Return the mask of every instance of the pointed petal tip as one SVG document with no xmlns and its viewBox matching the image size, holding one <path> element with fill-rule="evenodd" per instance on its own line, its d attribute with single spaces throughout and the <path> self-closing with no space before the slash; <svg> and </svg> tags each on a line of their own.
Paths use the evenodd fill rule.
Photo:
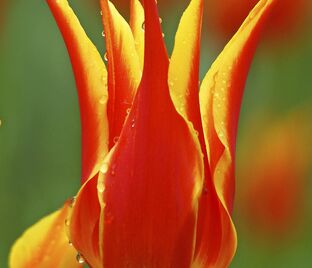
<svg viewBox="0 0 312 268">
<path fill-rule="evenodd" d="M 200 105 L 202 120 L 212 177 L 212 182 L 216 192 L 219 212 L 219 218 L 221 226 L 220 232 L 214 232 L 220 237 L 215 239 L 220 242 L 215 251 L 215 255 L 210 255 L 206 250 L 210 239 L 213 239 L 214 235 L 204 228 L 202 238 L 199 242 L 197 255 L 198 261 L 204 265 L 210 265 L 216 267 L 227 267 L 230 263 L 235 253 L 237 242 L 235 228 L 231 218 L 233 203 L 235 181 L 234 180 L 235 146 L 238 121 L 241 101 L 248 72 L 255 50 L 260 37 L 261 31 L 264 26 L 269 13 L 276 1 L 274 0 L 261 0 L 246 19 L 238 31 L 224 49 L 212 66 L 205 77 L 200 89 Z M 202 208 L 207 208 L 208 204 L 202 204 Z M 210 199 L 202 199 L 205 202 Z M 201 214 L 205 217 L 204 213 Z"/>
</svg>

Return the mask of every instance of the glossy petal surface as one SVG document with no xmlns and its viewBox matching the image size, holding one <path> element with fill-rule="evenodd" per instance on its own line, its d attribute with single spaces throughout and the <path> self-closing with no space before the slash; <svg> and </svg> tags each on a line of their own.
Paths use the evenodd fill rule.
<svg viewBox="0 0 312 268">
<path fill-rule="evenodd" d="M 226 47 L 212 66 L 205 78 L 201 86 L 200 93 L 200 105 L 203 125 L 213 183 L 219 200 L 220 223 L 215 225 L 221 227 L 220 233 L 212 234 L 208 229 L 204 230 L 200 239 L 196 262 L 198 265 L 206 267 L 228 267 L 236 248 L 236 236 L 234 227 L 230 215 L 232 211 L 234 188 L 235 145 L 238 119 L 243 91 L 249 67 L 253 57 L 261 30 L 273 5 L 274 0 L 262 0 L 249 15 L 242 26 Z M 220 245 L 214 247 L 214 256 L 210 255 L 207 249 L 211 243 L 211 239 L 217 234 L 219 237 Z M 208 214 L 200 211 L 200 217 L 207 217 Z"/>
<path fill-rule="evenodd" d="M 17 240 L 12 249 L 10 254 L 9 265 L 10 268 L 34 268 L 32 267 L 41 268 L 69 268 L 82 267 L 76 260 L 76 251 L 73 247 L 69 245 L 65 230 L 65 222 L 68 212 L 68 203 L 63 208 L 47 216 L 31 227 Z"/>
<path fill-rule="evenodd" d="M 168 67 L 169 63 L 166 51 L 164 47 L 155 1 L 145 1 L 145 7 L 146 16 L 145 23 L 145 59 L 143 77 L 131 111 L 127 119 L 118 142 L 109 155 L 102 167 L 100 175 L 89 181 L 90 189 L 82 189 L 78 195 L 72 218 L 72 234 L 77 233 L 77 238 L 72 240 L 76 246 L 75 240 L 79 243 L 80 238 L 78 234 L 88 232 L 90 237 L 92 233 L 88 221 L 82 222 L 83 216 L 78 217 L 74 215 L 89 213 L 90 209 L 102 210 L 96 217 L 92 215 L 93 221 L 91 225 L 95 226 L 99 222 L 98 234 L 94 230 L 93 243 L 100 249 L 101 265 L 98 260 L 89 259 L 89 255 L 94 253 L 80 249 L 92 267 L 190 267 L 193 259 L 198 198 L 201 192 L 203 176 L 203 163 L 198 140 L 193 129 L 176 111 L 170 97 L 168 86 Z M 99 200 L 93 200 L 94 191 L 97 187 Z"/>
<path fill-rule="evenodd" d="M 144 30 L 145 26 L 144 21 L 144 10 L 139 0 L 131 0 L 130 5 L 130 26 L 133 33 L 134 38 L 135 42 L 135 46 L 139 57 L 141 67 L 142 67 L 143 70 L 144 56 Z"/>
<path fill-rule="evenodd" d="M 141 72 L 138 55 L 136 51 L 134 39 L 129 25 L 128 24 L 109 1 L 105 0 L 101 0 L 102 18 L 105 34 L 106 47 L 107 47 L 106 57 L 108 61 L 108 89 L 109 93 L 108 106 L 109 132 L 110 149 L 115 143 L 119 136 L 128 112 L 132 105 L 133 99 L 141 78 Z"/>
<path fill-rule="evenodd" d="M 182 17 L 176 34 L 174 48 L 170 62 L 169 73 L 169 85 L 171 94 L 175 105 L 178 111 L 187 119 L 193 123 L 195 129 L 202 132 L 199 105 L 199 100 L 198 96 L 199 92 L 199 72 L 200 50 L 201 28 L 202 22 L 203 4 L 203 0 L 192 0 Z"/>
<path fill-rule="evenodd" d="M 103 60 L 94 46 L 85 33 L 74 13 L 68 4 L 67 0 L 47 0 L 48 3 L 62 34 L 67 47 L 73 68 L 78 92 L 80 108 L 82 133 L 82 182 L 93 176 L 98 167 L 99 162 L 103 161 L 108 151 L 108 130 L 107 107 L 107 72 Z"/>
</svg>

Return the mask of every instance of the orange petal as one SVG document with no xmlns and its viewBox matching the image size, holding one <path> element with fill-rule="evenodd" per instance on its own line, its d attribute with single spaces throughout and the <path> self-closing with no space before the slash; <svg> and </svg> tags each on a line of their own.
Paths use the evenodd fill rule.
<svg viewBox="0 0 312 268">
<path fill-rule="evenodd" d="M 103 17 L 102 18 L 104 27 L 107 52 L 106 57 L 108 60 L 108 86 L 109 96 L 108 103 L 109 135 L 110 136 L 109 140 L 110 148 L 113 146 L 119 136 L 127 114 L 128 109 L 131 107 L 134 95 L 136 91 L 141 78 L 141 72 L 138 55 L 136 51 L 134 39 L 129 25 L 118 12 L 113 5 L 107 0 L 100 0 Z"/>
<path fill-rule="evenodd" d="M 135 42 L 135 46 L 139 57 L 141 68 L 143 68 L 144 58 L 144 10 L 139 0 L 131 0 L 130 5 L 130 25 L 134 38 Z"/>
<path fill-rule="evenodd" d="M 169 85 L 172 98 L 175 105 L 180 114 L 193 123 L 195 130 L 202 132 L 198 94 L 199 92 L 199 72 L 200 50 L 201 29 L 203 9 L 203 0 L 192 0 L 182 17 L 176 34 L 174 47 L 170 63 L 169 72 Z"/>
<path fill-rule="evenodd" d="M 88 263 L 94 268 L 102 268 L 102 261 L 99 243 L 99 230 L 100 210 L 101 210 L 98 198 L 97 187 L 97 179 L 100 174 L 96 174 L 93 178 L 89 179 L 82 187 L 77 195 L 73 208 L 71 216 L 70 225 L 70 239 L 73 244 L 78 251 L 83 255 L 87 263 Z"/>
<path fill-rule="evenodd" d="M 146 46 L 143 78 L 130 113 L 121 134 L 119 141 L 107 157 L 106 161 L 103 165 L 101 175 L 90 180 L 90 189 L 82 190 L 78 195 L 72 218 L 72 228 L 78 228 L 70 233 L 75 234 L 77 242 L 81 238 L 79 234 L 88 233 L 90 237 L 93 229 L 89 223 L 89 216 L 90 210 L 98 212 L 100 206 L 101 211 L 96 217 L 91 215 L 92 220 L 91 225 L 96 227 L 96 222 L 99 222 L 98 232 L 94 231 L 94 235 L 90 244 L 100 248 L 101 266 L 97 260 L 89 259 L 89 255 L 94 253 L 86 251 L 82 252 L 92 267 L 190 267 L 193 258 L 198 199 L 201 192 L 203 176 L 203 163 L 199 143 L 194 131 L 188 123 L 177 113 L 171 100 L 167 83 L 168 79 L 168 59 L 163 41 L 155 1 L 145 1 L 146 18 L 145 23 L 145 42 Z M 75 211 L 86 214 L 78 218 Z M 100 200 L 95 200 L 96 188 Z"/>
<path fill-rule="evenodd" d="M 83 267 L 77 262 L 76 257 L 77 253 L 73 246 L 70 246 L 65 230 L 65 221 L 67 217 L 69 208 L 68 204 L 65 204 L 63 208 L 47 216 L 31 227 L 16 241 L 10 253 L 9 262 L 9 268 L 34 268 L 32 267 L 40 268 L 66 268 Z"/>
<path fill-rule="evenodd" d="M 107 72 L 103 61 L 95 47 L 86 35 L 74 13 L 68 4 L 67 0 L 46 0 L 53 14 L 62 34 L 67 47 L 73 68 L 79 97 L 81 119 L 82 131 L 82 182 L 93 176 L 99 162 L 102 162 L 108 150 L 108 123 L 106 107 L 107 105 Z"/>
<path fill-rule="evenodd" d="M 261 0 L 248 17 L 242 26 L 226 47 L 212 66 L 205 78 L 202 84 L 200 92 L 200 105 L 205 138 L 209 155 L 209 160 L 214 184 L 220 203 L 220 222 L 221 226 L 220 241 L 219 248 L 215 248 L 215 256 L 211 256 L 207 250 L 209 246 L 212 235 L 207 229 L 203 231 L 201 238 L 197 241 L 197 252 L 196 263 L 202 267 L 227 267 L 229 264 L 235 252 L 236 246 L 236 238 L 235 229 L 230 216 L 232 209 L 234 190 L 234 179 L 235 145 L 238 119 L 242 95 L 248 71 L 258 42 L 259 36 L 275 0 Z M 200 210 L 200 215 L 206 216 Z M 205 207 L 205 205 L 199 205 Z"/>
</svg>

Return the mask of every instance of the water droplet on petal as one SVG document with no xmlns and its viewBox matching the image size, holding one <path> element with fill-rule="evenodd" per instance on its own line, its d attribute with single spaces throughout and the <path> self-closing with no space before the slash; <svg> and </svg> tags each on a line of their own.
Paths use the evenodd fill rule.
<svg viewBox="0 0 312 268">
<path fill-rule="evenodd" d="M 81 264 L 85 263 L 85 260 L 81 253 L 78 252 L 76 256 L 76 259 L 79 264 Z"/>
<path fill-rule="evenodd" d="M 72 208 L 73 207 L 76 200 L 76 196 L 75 196 L 71 198 L 70 203 L 70 207 Z"/>
<path fill-rule="evenodd" d="M 108 59 L 108 56 L 106 51 L 104 55 L 104 59 L 107 63 Z"/>
<path fill-rule="evenodd" d="M 145 22 L 143 22 L 141 26 L 141 27 L 144 32 L 145 28 Z"/>
<path fill-rule="evenodd" d="M 160 16 L 159 18 L 159 22 L 161 25 L 162 21 L 162 18 Z"/>
<path fill-rule="evenodd" d="M 134 128 L 135 126 L 135 122 L 134 118 L 131 122 L 131 128 Z"/>
<path fill-rule="evenodd" d="M 113 139 L 113 142 L 116 143 L 118 142 L 119 138 L 119 136 L 115 136 Z"/>
<path fill-rule="evenodd" d="M 126 110 L 126 114 L 129 115 L 131 110 L 131 108 L 129 108 Z"/>
<path fill-rule="evenodd" d="M 104 96 L 102 96 L 99 101 L 100 104 L 105 104 L 106 100 L 106 97 Z"/>
<path fill-rule="evenodd" d="M 70 220 L 69 219 L 65 219 L 65 226 L 69 226 L 70 224 Z"/>
<path fill-rule="evenodd" d="M 108 165 L 109 164 L 105 163 L 100 167 L 100 172 L 105 173 L 103 174 L 107 173 L 108 169 Z"/>
<path fill-rule="evenodd" d="M 102 36 L 105 37 L 105 33 L 106 32 L 102 31 Z"/>
<path fill-rule="evenodd" d="M 105 188 L 103 180 L 99 180 L 97 186 L 97 188 L 98 192 L 103 193 L 105 190 Z"/>
<path fill-rule="evenodd" d="M 69 240 L 68 242 L 69 246 L 73 246 L 73 243 Z"/>
</svg>

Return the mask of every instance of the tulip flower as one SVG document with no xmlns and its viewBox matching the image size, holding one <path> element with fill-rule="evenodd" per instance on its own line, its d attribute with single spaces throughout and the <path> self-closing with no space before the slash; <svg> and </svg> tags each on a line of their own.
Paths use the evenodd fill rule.
<svg viewBox="0 0 312 268">
<path fill-rule="evenodd" d="M 307 18 L 311 16 L 312 12 L 310 0 L 277 0 L 275 7 L 272 11 L 269 19 L 268 20 L 268 26 L 265 30 L 265 35 L 267 39 L 276 41 L 285 38 L 289 39 L 289 35 L 299 32 Z M 228 39 L 234 34 L 247 15 L 257 3 L 257 0 L 212 0 L 208 1 L 210 9 L 208 9 L 209 15 L 209 23 L 214 31 L 221 37 Z"/>
<path fill-rule="evenodd" d="M 253 132 L 245 137 L 245 141 L 250 141 L 243 146 L 244 150 L 244 159 L 238 167 L 238 173 L 240 189 L 237 202 L 241 216 L 254 232 L 263 236 L 283 241 L 297 230 L 301 221 L 304 216 L 305 204 L 305 185 L 307 185 L 306 177 L 311 163 L 311 150 L 309 145 L 309 137 L 311 136 L 310 113 L 303 111 L 297 111 L 292 113 L 282 120 L 271 122 L 266 119 L 264 123 L 258 120 Z M 256 137 L 257 145 L 252 144 Z M 249 150 L 252 146 L 253 150 Z M 249 129 L 252 124 L 249 124 Z"/>
<path fill-rule="evenodd" d="M 170 62 L 165 48 L 156 1 L 144 0 L 144 9 L 138 0 L 131 0 L 130 26 L 108 0 L 100 0 L 107 52 L 103 59 L 86 35 L 66 0 L 46 0 L 63 35 L 73 67 L 78 92 L 81 116 L 82 138 L 82 185 L 73 202 L 29 229 L 15 244 L 10 255 L 10 266 L 20 268 L 36 261 L 36 267 L 76 267 L 62 264 L 60 260 L 70 258 L 73 246 L 78 252 L 78 266 L 84 261 L 92 268 L 109 267 L 227 267 L 232 260 L 236 247 L 236 232 L 231 218 L 234 192 L 234 172 L 236 132 L 243 89 L 260 33 L 275 0 L 261 0 L 211 67 L 200 86 L 198 82 L 201 28 L 203 0 L 192 0 L 183 15 L 176 35 L 174 49 Z M 54 245 L 60 248 L 52 250 L 49 233 L 58 238 Z M 65 220 L 64 230 L 54 230 L 60 220 Z M 25 247 L 36 255 L 25 255 L 21 249 Z M 56 258 L 61 264 L 57 265 L 51 263 Z M 68 238 L 72 247 L 65 243 Z M 49 259 L 45 263 L 44 256 Z M 106 70 L 104 59 L 108 66 Z"/>
</svg>

